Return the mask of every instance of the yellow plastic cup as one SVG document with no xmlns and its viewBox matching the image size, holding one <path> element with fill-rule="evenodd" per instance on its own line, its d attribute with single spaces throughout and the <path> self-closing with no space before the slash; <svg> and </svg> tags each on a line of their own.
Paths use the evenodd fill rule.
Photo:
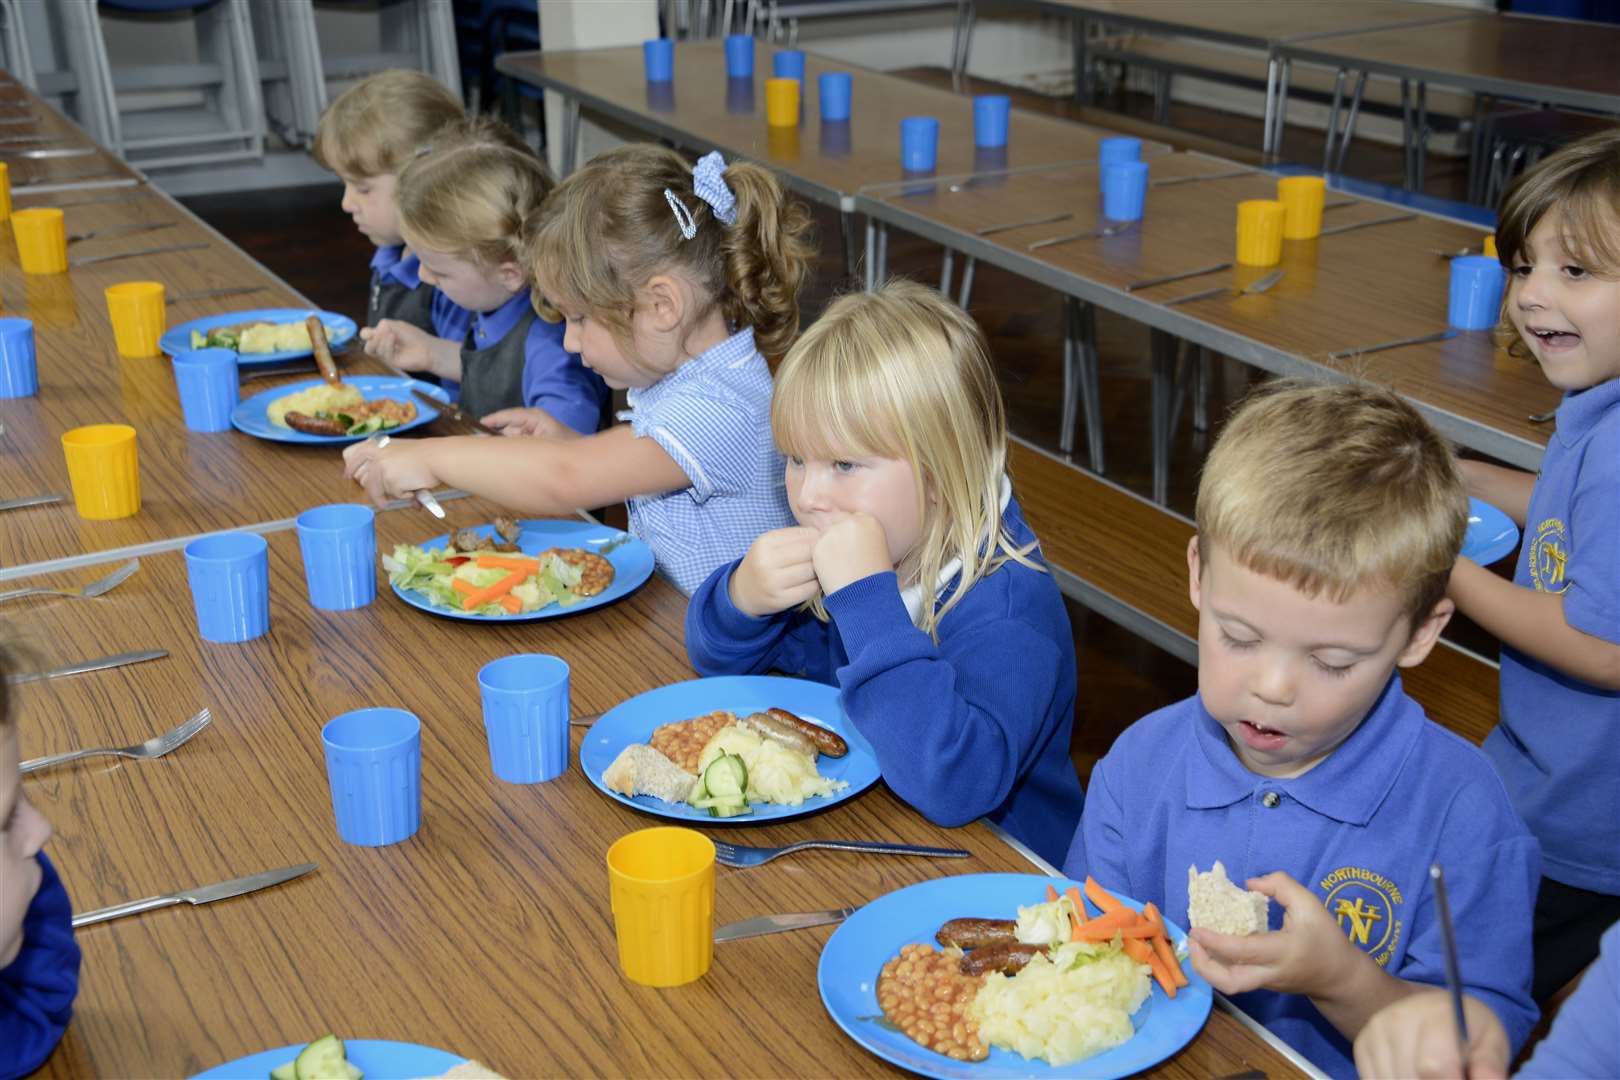
<svg viewBox="0 0 1620 1080">
<path fill-rule="evenodd" d="M 58 208 L 32 208 L 15 211 L 10 217 L 22 267 L 27 274 L 52 274 L 65 272 L 67 268 L 66 237 L 63 211 Z"/>
<path fill-rule="evenodd" d="M 1495 234 L 1486 234 L 1483 239 L 1483 246 L 1482 255 L 1494 258 L 1499 257 Z"/>
<path fill-rule="evenodd" d="M 105 296 L 119 354 L 130 358 L 155 356 L 159 354 L 158 342 L 166 327 L 165 287 L 159 282 L 136 281 L 116 284 L 105 288 Z"/>
<path fill-rule="evenodd" d="M 80 516 L 89 519 L 113 519 L 134 515 L 140 509 L 140 486 L 135 428 L 122 424 L 98 424 L 69 430 L 62 435 L 62 442 L 77 510 Z"/>
<path fill-rule="evenodd" d="M 1236 263 L 1250 266 L 1274 266 L 1280 261 L 1285 211 L 1283 203 L 1272 200 L 1244 200 L 1237 205 L 1237 225 Z"/>
<path fill-rule="evenodd" d="M 1282 235 L 1284 239 L 1296 240 L 1316 238 L 1320 233 L 1325 196 L 1326 184 L 1322 177 L 1306 176 L 1279 178 L 1277 185 L 1277 198 L 1283 205 L 1285 214 Z"/>
<path fill-rule="evenodd" d="M 694 981 L 708 971 L 712 958 L 715 847 L 708 838 L 692 830 L 678 827 L 656 827 L 629 833 L 612 844 L 607 853 L 611 901 L 616 927 L 620 967 L 627 979 L 652 987 L 671 987 Z"/>
<path fill-rule="evenodd" d="M 11 194 L 8 165 L 0 161 L 0 221 L 4 221 L 10 217 L 12 211 Z"/>
<path fill-rule="evenodd" d="M 797 127 L 800 119 L 800 80 L 793 78 L 772 78 L 766 80 L 766 114 L 768 127 Z"/>
</svg>

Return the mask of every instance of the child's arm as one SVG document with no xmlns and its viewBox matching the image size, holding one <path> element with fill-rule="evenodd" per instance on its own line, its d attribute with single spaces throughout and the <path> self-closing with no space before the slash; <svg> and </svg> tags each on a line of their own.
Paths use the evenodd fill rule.
<svg viewBox="0 0 1620 1080">
<path fill-rule="evenodd" d="M 687 611 L 686 636 L 689 658 L 700 675 L 755 674 L 775 669 L 821 681 L 832 681 L 828 628 L 809 614 L 793 610 L 816 594 L 817 583 L 808 558 L 816 536 L 814 530 L 795 527 L 762 534 L 741 561 L 717 569 L 694 594 Z M 739 590 L 752 599 L 738 605 Z"/>
<path fill-rule="evenodd" d="M 1162 907 L 1166 898 L 1159 894 L 1159 883 L 1133 881 L 1126 858 L 1127 844 L 1123 810 L 1115 790 L 1115 757 L 1110 754 L 1104 756 L 1093 769 L 1087 784 L 1083 813 L 1062 867 L 1064 874 L 1073 880 L 1082 881 L 1089 876 L 1111 891 L 1115 890 L 1144 902 L 1152 901 Z"/>
<path fill-rule="evenodd" d="M 458 437 L 419 440 L 395 439 L 383 448 L 372 442 L 355 443 L 345 450 L 345 475 L 363 484 L 369 497 L 379 506 L 408 493 L 443 485 L 478 494 L 524 515 L 553 516 L 689 486 L 687 476 L 654 439 L 636 437 L 626 424 L 595 435 L 571 440 Z"/>
<path fill-rule="evenodd" d="M 1354 1056 L 1357 1072 L 1370 1080 L 1381 1078 L 1467 1076 L 1472 1080 L 1506 1080 L 1510 1054 L 1506 1032 L 1489 1007 L 1471 994 L 1463 997 L 1469 1039 L 1467 1063 L 1461 1060 L 1450 994 L 1442 990 L 1425 990 L 1409 996 L 1375 1014 L 1354 1041 Z"/>
<path fill-rule="evenodd" d="M 1591 685 L 1610 690 L 1620 689 L 1620 645 L 1574 628 L 1565 617 L 1566 593 L 1543 593 L 1508 582 L 1466 558 L 1459 558 L 1450 578 L 1448 593 L 1461 611 L 1506 644 L 1555 669 Z"/>
<path fill-rule="evenodd" d="M 68 1024 L 78 987 L 80 953 L 71 928 L 72 910 L 67 894 L 51 863 L 43 855 L 37 856 L 44 872 L 43 881 L 24 918 L 22 950 L 14 961 L 0 971 L 0 1075 L 26 1076 L 43 1063 L 60 1040 Z"/>
<path fill-rule="evenodd" d="M 1534 474 L 1515 469 L 1506 468 L 1471 459 L 1458 459 L 1457 466 L 1468 494 L 1501 510 L 1523 529 L 1526 521 L 1529 503 L 1535 480 Z"/>
<path fill-rule="evenodd" d="M 561 424 L 582 435 L 594 434 L 600 426 L 607 389 L 599 376 L 584 366 L 579 356 L 566 351 L 561 344 L 562 326 L 536 319 L 530 325 L 526 341 L 522 385 L 525 406 L 542 410 Z"/>
<path fill-rule="evenodd" d="M 460 383 L 462 374 L 461 347 L 458 342 L 433 336 L 416 326 L 399 320 L 383 319 L 374 327 L 361 328 L 360 333 L 366 353 L 405 371 L 425 371 L 445 380 Z"/>
</svg>

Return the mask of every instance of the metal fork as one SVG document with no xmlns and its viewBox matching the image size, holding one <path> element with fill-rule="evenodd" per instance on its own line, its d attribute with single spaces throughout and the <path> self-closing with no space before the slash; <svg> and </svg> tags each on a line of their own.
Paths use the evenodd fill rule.
<svg viewBox="0 0 1620 1080">
<path fill-rule="evenodd" d="M 71 597 L 88 598 L 99 597 L 118 585 L 134 573 L 139 567 L 139 559 L 131 559 L 110 573 L 97 580 L 75 589 L 57 589 L 41 587 L 32 587 L 0 592 L 0 601 L 36 595 L 57 595 Z"/>
<path fill-rule="evenodd" d="M 1125 231 L 1130 227 L 1127 223 L 1122 225 L 1107 226 L 1090 231 L 1067 234 L 1036 241 L 1028 245 L 1026 250 L 1034 251 L 1082 239 L 1111 237 Z"/>
<path fill-rule="evenodd" d="M 132 233 L 153 231 L 173 227 L 177 222 L 144 223 L 110 226 L 85 233 L 67 235 L 66 242 L 71 244 L 112 235 L 127 235 Z"/>
<path fill-rule="evenodd" d="M 718 862 L 731 867 L 754 867 L 790 853 L 807 849 L 824 849 L 913 856 L 962 858 L 971 855 L 967 850 L 940 848 L 894 843 L 830 840 L 806 840 L 779 847 L 755 847 L 733 844 L 716 840 L 714 844 Z"/>
<path fill-rule="evenodd" d="M 100 755 L 111 755 L 134 759 L 152 759 L 164 756 L 185 743 L 209 725 L 212 719 L 210 710 L 205 708 L 168 732 L 131 746 L 116 748 L 96 748 L 67 752 L 21 762 L 20 771 L 25 774 L 88 757 Z"/>
<path fill-rule="evenodd" d="M 1241 289 L 1228 286 L 1223 286 L 1171 299 L 1163 302 L 1164 306 L 1172 306 L 1187 302 L 1214 297 L 1230 292 L 1234 298 L 1262 293 L 1270 289 L 1284 277 L 1284 270 L 1276 270 Z"/>
</svg>

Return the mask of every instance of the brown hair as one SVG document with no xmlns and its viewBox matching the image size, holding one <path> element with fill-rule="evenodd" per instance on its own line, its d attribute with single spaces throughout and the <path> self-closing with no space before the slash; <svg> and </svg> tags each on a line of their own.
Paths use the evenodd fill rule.
<svg viewBox="0 0 1620 1080">
<path fill-rule="evenodd" d="M 579 307 L 607 325 L 622 343 L 628 340 L 639 289 L 655 275 L 673 269 L 684 272 L 709 300 L 698 319 L 717 306 L 730 328 L 752 327 L 760 352 L 781 357 L 798 333 L 798 299 L 814 250 L 809 212 L 798 201 L 787 198 L 774 172 L 754 164 L 736 161 L 725 168 L 723 180 L 736 199 L 736 224 L 725 226 L 693 191 L 693 167 L 676 152 L 653 144 L 633 144 L 603 153 L 560 183 L 533 220 L 527 245 L 527 263 L 542 299 L 536 304 L 548 318 L 557 319 L 560 308 Z M 685 240 L 665 190 L 684 204 L 697 228 L 694 237 Z"/>
<path fill-rule="evenodd" d="M 465 115 L 460 97 L 442 83 L 423 72 L 391 68 L 365 78 L 333 101 L 319 118 L 311 154 L 319 165 L 349 179 L 397 173 L 445 127 L 463 120 Z"/>
<path fill-rule="evenodd" d="M 492 117 L 476 117 L 440 133 L 434 144 L 402 170 L 395 196 L 402 236 L 412 248 L 424 247 L 465 258 L 487 269 L 509 261 L 524 267 L 522 234 L 527 220 L 534 216 L 554 185 L 544 162 L 507 125 Z"/>
<path fill-rule="evenodd" d="M 1525 252 L 1528 236 L 1549 210 L 1558 210 L 1562 246 L 1591 270 L 1605 277 L 1620 278 L 1620 126 L 1570 143 L 1523 175 L 1509 191 L 1503 203 L 1496 235 L 1498 259 L 1511 275 Z M 1529 352 L 1506 317 L 1507 297 L 1512 295 L 1511 285 L 1504 298 L 1503 316 L 1497 332 L 1514 356 L 1528 358 Z"/>
<path fill-rule="evenodd" d="M 1386 388 L 1360 381 L 1323 385 L 1284 379 L 1261 386 L 1242 403 L 1225 426 L 1203 469 L 1196 504 L 1199 551 L 1206 566 L 1212 544 L 1249 570 L 1284 581 L 1309 595 L 1325 594 L 1338 603 L 1366 585 L 1399 591 L 1415 627 L 1443 597 L 1466 530 L 1468 501 L 1449 446 L 1411 405 Z"/>
</svg>

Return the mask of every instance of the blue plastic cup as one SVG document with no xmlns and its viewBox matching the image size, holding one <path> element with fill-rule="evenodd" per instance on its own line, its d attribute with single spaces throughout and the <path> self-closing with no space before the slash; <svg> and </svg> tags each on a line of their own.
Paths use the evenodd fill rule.
<svg viewBox="0 0 1620 1080">
<path fill-rule="evenodd" d="M 938 140 L 940 124 L 935 117 L 908 117 L 901 121 L 900 128 L 902 169 L 907 172 L 931 172 L 936 168 Z"/>
<path fill-rule="evenodd" d="M 0 398 L 18 398 L 36 395 L 38 388 L 36 353 L 32 320 L 22 318 L 0 318 Z"/>
<path fill-rule="evenodd" d="M 1464 330 L 1489 330 L 1498 323 L 1507 274 L 1496 257 L 1480 256 L 1459 256 L 1451 260 L 1448 314 L 1448 323 L 1454 328 Z"/>
<path fill-rule="evenodd" d="M 674 77 L 674 40 L 667 38 L 654 38 L 644 42 L 644 58 L 647 82 L 670 82 Z"/>
<path fill-rule="evenodd" d="M 370 507 L 356 504 L 332 504 L 313 508 L 297 515 L 296 526 L 310 599 L 315 608 L 326 610 L 347 610 L 368 605 L 376 596 L 376 570 L 375 513 Z"/>
<path fill-rule="evenodd" d="M 332 719 L 321 729 L 337 831 L 343 842 L 363 846 L 382 846 L 405 840 L 416 832 L 420 823 L 420 721 L 415 715 L 403 709 L 376 707 L 349 712 Z"/>
<path fill-rule="evenodd" d="M 519 654 L 492 661 L 481 668 L 478 678 L 493 772 L 497 778 L 510 783 L 529 784 L 551 780 L 566 772 L 569 762 L 569 666 L 557 657 L 539 654 Z"/>
<path fill-rule="evenodd" d="M 231 416 L 238 402 L 239 386 L 237 353 L 232 349 L 211 348 L 178 352 L 171 364 L 187 429 L 200 432 L 218 432 L 231 429 Z"/>
<path fill-rule="evenodd" d="M 728 79 L 751 79 L 754 72 L 754 38 L 749 34 L 727 35 L 724 46 L 726 66 Z"/>
<path fill-rule="evenodd" d="M 984 95 L 973 98 L 973 110 L 975 143 L 977 147 L 1001 147 L 1007 145 L 1010 114 L 1010 98 L 1003 95 Z"/>
<path fill-rule="evenodd" d="M 805 53 L 799 50 L 781 50 L 773 53 L 773 76 L 779 78 L 794 78 L 803 81 L 805 68 Z"/>
<path fill-rule="evenodd" d="M 1104 164 L 1101 169 L 1103 217 L 1114 221 L 1134 221 L 1142 219 L 1148 184 L 1149 164 L 1141 161 L 1127 161 Z"/>
<path fill-rule="evenodd" d="M 261 534 L 236 532 L 207 535 L 187 544 L 184 551 L 199 632 L 204 640 L 219 643 L 235 643 L 257 638 L 269 630 L 267 542 Z"/>
<path fill-rule="evenodd" d="M 1109 137 L 1101 140 L 1099 144 L 1099 165 L 1105 165 L 1118 162 L 1140 161 L 1141 153 L 1141 140 L 1133 137 Z"/>
<path fill-rule="evenodd" d="M 822 122 L 839 122 L 848 121 L 850 117 L 852 93 L 852 77 L 849 73 L 839 72 L 821 74 L 818 79 L 820 114 Z"/>
</svg>

